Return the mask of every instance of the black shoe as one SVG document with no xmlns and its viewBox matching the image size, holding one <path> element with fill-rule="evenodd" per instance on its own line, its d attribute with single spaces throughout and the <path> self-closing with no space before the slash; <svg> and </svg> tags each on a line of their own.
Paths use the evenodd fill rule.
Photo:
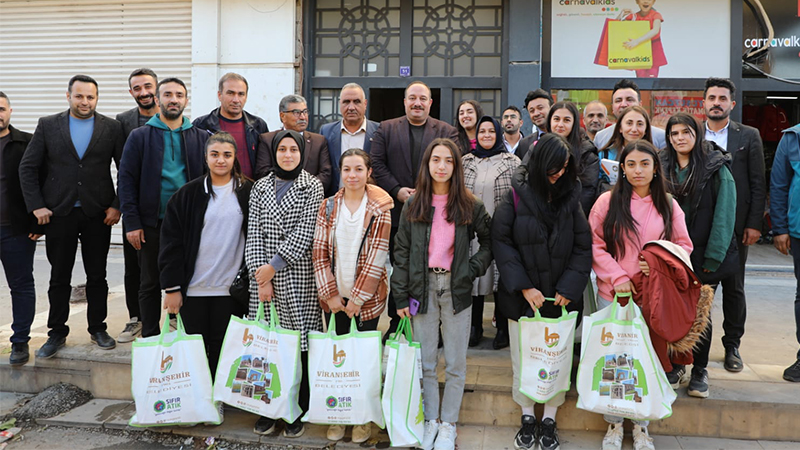
<svg viewBox="0 0 800 450">
<path fill-rule="evenodd" d="M 725 354 L 724 367 L 727 371 L 732 372 L 741 372 L 743 369 L 743 362 L 741 357 L 736 347 L 727 347 L 725 350 Z"/>
<path fill-rule="evenodd" d="M 95 343 L 99 348 L 104 350 L 108 350 L 112 349 L 116 347 L 116 341 L 105 331 L 99 331 L 101 332 L 91 333 L 91 341 Z"/>
<path fill-rule="evenodd" d="M 521 427 L 514 439 L 514 448 L 517 450 L 529 450 L 535 447 L 537 439 L 536 433 L 537 429 L 535 417 L 530 415 L 523 415 L 521 421 Z"/>
<path fill-rule="evenodd" d="M 499 328 L 497 330 L 497 334 L 493 341 L 493 349 L 497 350 L 505 348 L 509 346 L 509 337 L 507 331 Z"/>
<path fill-rule="evenodd" d="M 36 357 L 40 359 L 48 359 L 53 357 L 59 349 L 65 346 L 66 341 L 65 337 L 60 337 L 50 336 L 46 342 L 36 353 Z"/>
<path fill-rule="evenodd" d="M 679 389 L 680 385 L 686 382 L 686 370 L 684 365 L 673 364 L 673 370 L 666 373 L 668 380 L 670 384 L 673 389 Z"/>
<path fill-rule="evenodd" d="M 693 367 L 691 375 L 691 379 L 688 386 L 687 392 L 689 396 L 701 398 L 706 398 L 709 396 L 708 373 L 706 369 L 695 370 Z"/>
<path fill-rule="evenodd" d="M 784 371 L 783 378 L 788 381 L 795 382 L 800 382 L 800 357 L 798 360 Z"/>
<path fill-rule="evenodd" d="M 468 342 L 469 347 L 476 347 L 480 342 L 483 336 L 483 332 L 482 328 L 480 328 L 473 326 L 470 333 L 469 344 Z"/>
<path fill-rule="evenodd" d="M 277 421 L 266 417 L 259 417 L 254 427 L 253 432 L 260 435 L 267 435 L 271 434 L 275 432 L 277 428 Z"/>
<path fill-rule="evenodd" d="M 28 343 L 12 343 L 12 350 L 9 359 L 9 364 L 12 366 L 18 366 L 23 365 L 29 361 L 29 347 Z"/>
<path fill-rule="evenodd" d="M 301 437 L 304 433 L 304 425 L 299 418 L 292 423 L 286 425 L 283 432 L 283 436 L 289 438 L 296 438 Z"/>
<path fill-rule="evenodd" d="M 540 427 L 540 445 L 542 450 L 557 450 L 559 447 L 559 443 L 558 434 L 555 421 L 549 417 L 542 420 Z"/>
</svg>

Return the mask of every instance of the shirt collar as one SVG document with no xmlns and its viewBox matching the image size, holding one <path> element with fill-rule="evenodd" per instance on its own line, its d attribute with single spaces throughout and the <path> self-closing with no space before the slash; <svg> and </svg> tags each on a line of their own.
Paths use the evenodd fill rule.
<svg viewBox="0 0 800 450">
<path fill-rule="evenodd" d="M 714 134 L 718 134 L 727 132 L 728 129 L 731 123 L 731 122 L 730 118 L 729 118 L 725 127 L 718 131 L 714 131 L 709 128 L 708 125 L 708 121 L 706 121 L 706 131 Z"/>
<path fill-rule="evenodd" d="M 366 125 L 367 121 L 365 117 L 358 130 L 354 133 L 349 132 L 345 127 L 343 119 L 340 124 L 341 130 L 341 131 L 351 135 L 354 136 L 366 131 Z"/>
</svg>

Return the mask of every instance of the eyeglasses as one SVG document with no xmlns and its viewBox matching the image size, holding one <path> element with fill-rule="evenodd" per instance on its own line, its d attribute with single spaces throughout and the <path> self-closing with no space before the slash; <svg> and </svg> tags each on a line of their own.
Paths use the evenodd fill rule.
<svg viewBox="0 0 800 450">
<path fill-rule="evenodd" d="M 302 110 L 294 109 L 292 110 L 283 111 L 283 113 L 292 113 L 295 117 L 308 116 L 310 110 L 306 109 Z"/>
</svg>

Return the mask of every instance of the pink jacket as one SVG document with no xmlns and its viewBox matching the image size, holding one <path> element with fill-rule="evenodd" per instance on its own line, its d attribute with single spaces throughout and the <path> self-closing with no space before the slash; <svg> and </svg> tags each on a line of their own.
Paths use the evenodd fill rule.
<svg viewBox="0 0 800 450">
<path fill-rule="evenodd" d="M 614 259 L 608 251 L 604 241 L 603 222 L 608 212 L 611 192 L 606 192 L 599 197 L 592 209 L 589 216 L 589 223 L 592 231 L 593 245 L 593 269 L 597 276 L 597 283 L 599 294 L 602 298 L 609 300 L 614 299 L 614 286 L 631 281 L 634 275 L 640 272 L 638 258 L 641 250 L 647 242 L 662 239 L 662 234 L 664 230 L 663 220 L 653 205 L 651 195 L 641 199 L 634 191 L 631 200 L 631 213 L 637 224 L 638 241 L 626 243 L 625 254 L 622 259 Z M 677 202 L 673 198 L 672 227 L 672 241 L 691 253 L 693 246 L 687 230 L 684 213 Z"/>
</svg>

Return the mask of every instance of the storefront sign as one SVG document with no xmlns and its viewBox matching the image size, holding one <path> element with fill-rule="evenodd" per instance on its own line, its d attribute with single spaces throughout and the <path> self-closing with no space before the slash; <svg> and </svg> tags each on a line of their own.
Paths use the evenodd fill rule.
<svg viewBox="0 0 800 450">
<path fill-rule="evenodd" d="M 782 0 L 761 0 L 757 2 L 753 0 L 745 2 L 742 51 L 744 55 L 744 59 L 765 72 L 777 77 L 793 79 L 800 79 L 800 0 L 796 6 L 793 2 Z M 761 76 L 753 71 L 745 69 L 745 76 Z M 764 15 L 758 7 L 750 7 L 749 3 L 756 5 L 760 3 L 763 7 Z M 772 35 L 768 34 L 766 24 L 771 24 L 773 31 Z"/>
</svg>

